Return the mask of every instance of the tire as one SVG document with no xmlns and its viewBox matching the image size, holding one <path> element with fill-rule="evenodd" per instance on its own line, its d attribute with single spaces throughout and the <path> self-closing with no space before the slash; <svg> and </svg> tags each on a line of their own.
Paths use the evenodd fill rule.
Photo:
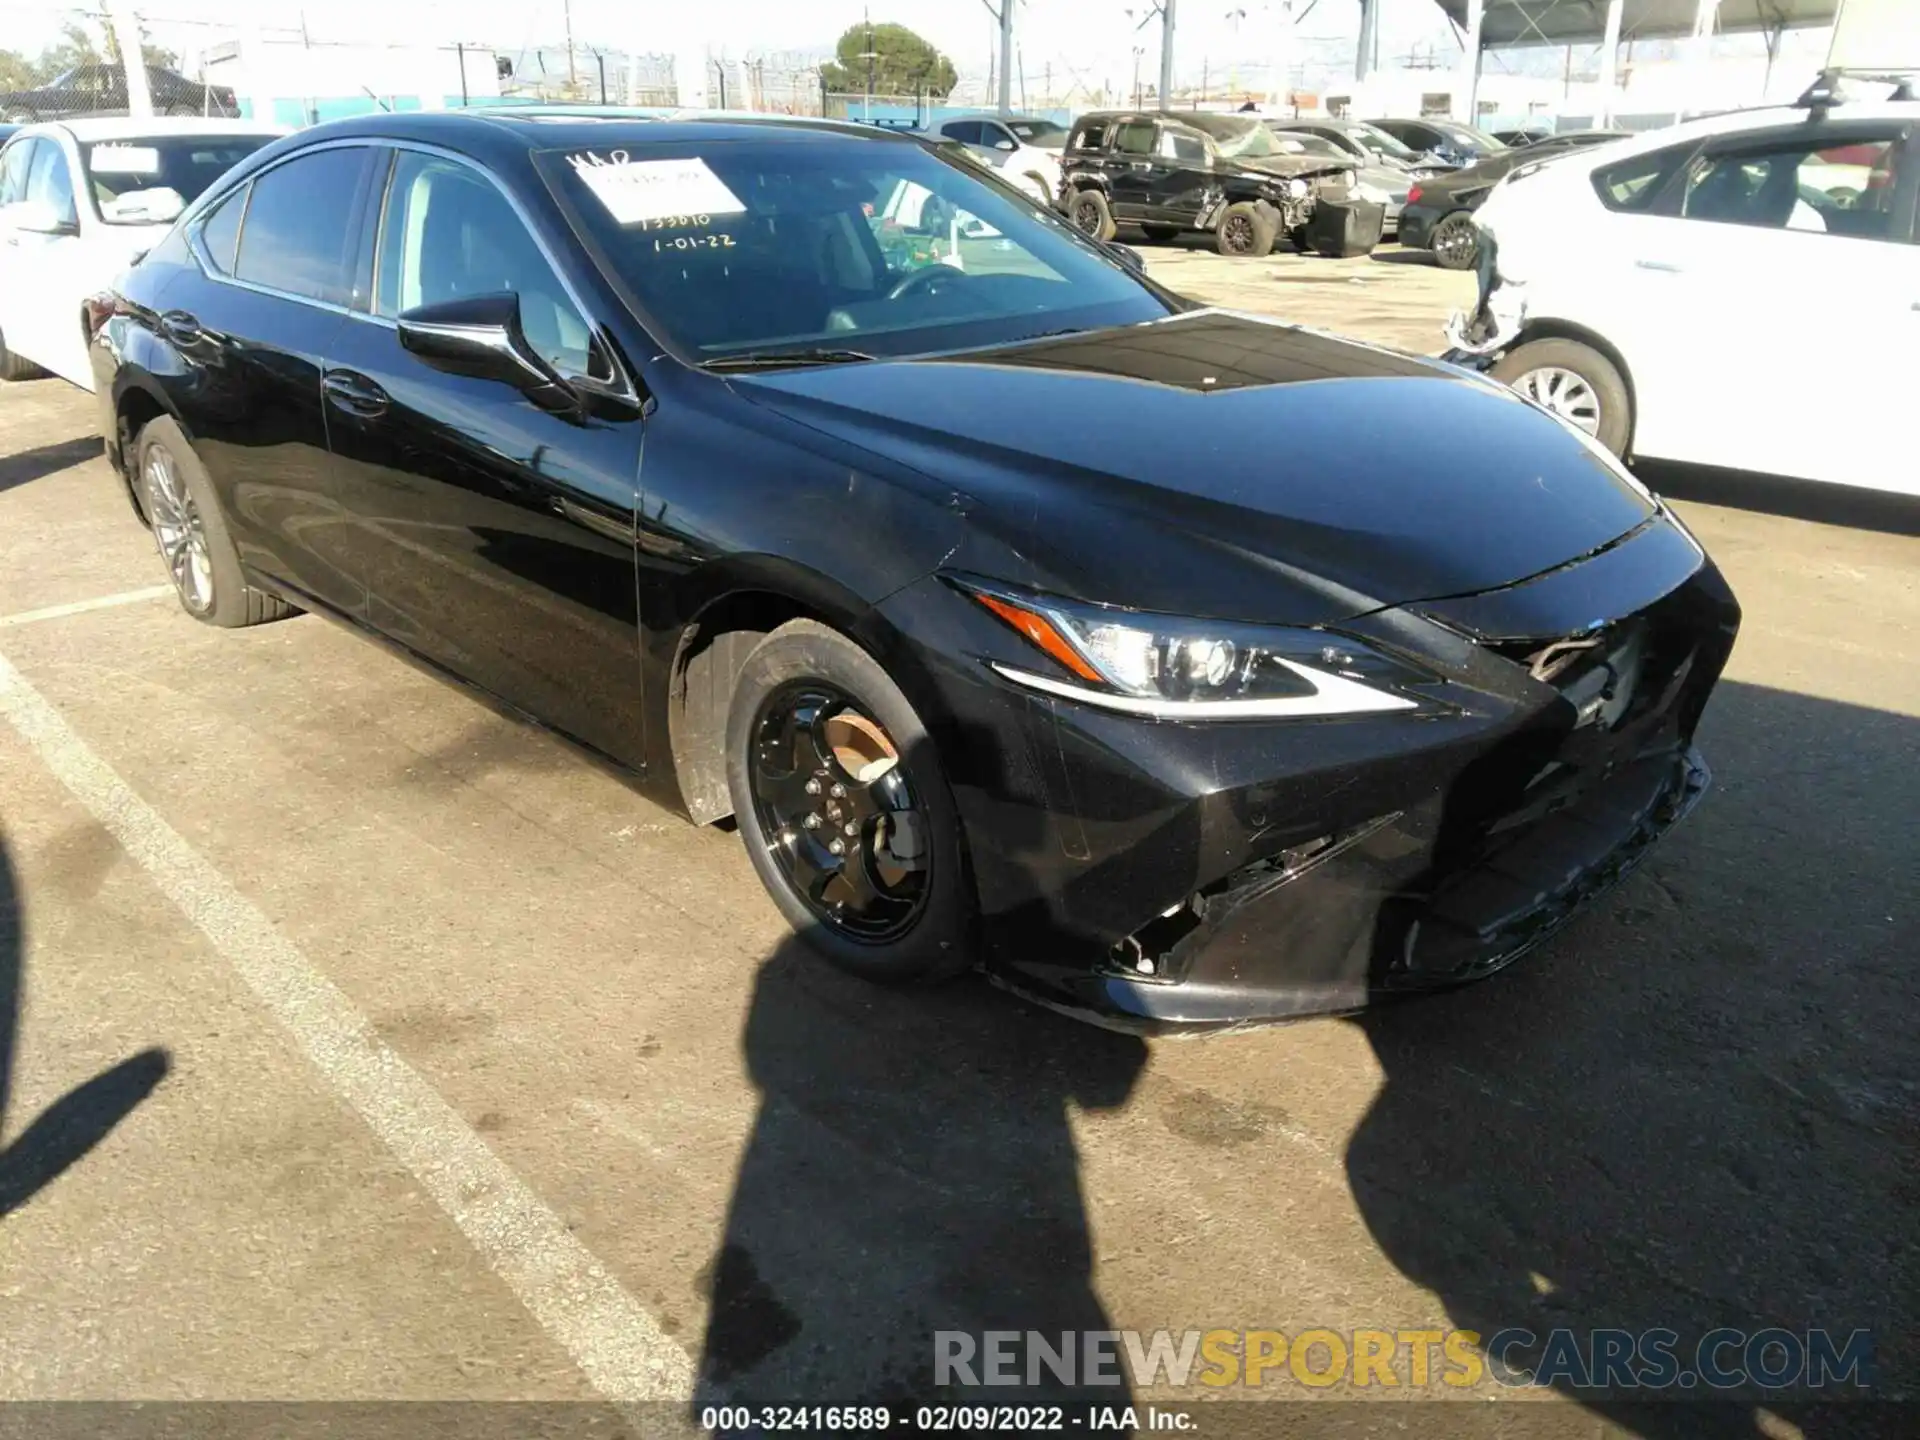
<svg viewBox="0 0 1920 1440">
<path fill-rule="evenodd" d="M 1456 211 L 1442 218 L 1433 228 L 1429 237 L 1429 244 L 1439 267 L 1457 271 L 1473 268 L 1478 256 L 1478 236 L 1470 212 Z"/>
<path fill-rule="evenodd" d="M 737 822 L 751 862 L 784 917 L 806 944 L 837 967 L 871 981 L 893 984 L 933 983 L 953 977 L 971 965 L 974 903 L 958 812 L 927 733 L 908 700 L 873 658 L 847 637 L 817 622 L 799 619 L 774 630 L 749 654 L 736 683 L 727 722 L 727 776 Z M 898 759 L 859 769 L 842 763 L 847 751 L 820 738 L 829 721 L 851 718 L 877 728 Z M 915 817 L 899 834 L 924 863 L 888 883 L 883 868 L 892 853 L 880 840 L 901 814 Z M 859 823 L 861 836 L 842 860 L 830 858 L 818 837 L 845 844 L 839 832 Z M 881 895 L 870 913 L 845 875 L 867 875 L 867 893 Z M 839 867 L 840 878 L 817 883 L 827 867 Z M 808 876 L 815 881 L 812 899 L 802 892 Z M 897 887 L 884 893 L 873 877 Z"/>
<path fill-rule="evenodd" d="M 1111 241 L 1117 230 L 1106 196 L 1095 189 L 1077 189 L 1068 196 L 1067 215 L 1071 223 L 1082 232 L 1099 241 Z"/>
<path fill-rule="evenodd" d="M 47 374 L 45 370 L 25 358 L 10 351 L 5 344 L 4 334 L 0 332 L 0 382 L 16 382 L 39 378 Z"/>
<path fill-rule="evenodd" d="M 1143 224 L 1141 228 L 1146 240 L 1155 243 L 1167 243 L 1176 239 L 1181 233 L 1180 227 L 1160 224 Z"/>
<path fill-rule="evenodd" d="M 156 543 L 184 610 L 196 619 L 219 628 L 238 628 L 270 622 L 299 612 L 285 601 L 247 583 L 209 477 L 175 421 L 163 416 L 143 426 L 133 446 L 135 482 Z M 170 548 L 175 533 L 180 533 L 179 549 Z"/>
<path fill-rule="evenodd" d="M 1229 206 L 1221 216 L 1215 230 L 1216 249 L 1221 255 L 1236 258 L 1261 258 L 1271 253 L 1276 237 L 1278 224 L 1260 207 L 1252 202 L 1242 201 Z"/>
<path fill-rule="evenodd" d="M 1619 369 L 1600 351 L 1577 341 L 1552 337 L 1520 345 L 1499 360 L 1489 374 L 1584 429 L 1615 456 L 1624 456 L 1631 438 L 1633 421 L 1631 393 Z"/>
<path fill-rule="evenodd" d="M 1286 232 L 1289 242 L 1296 253 L 1303 255 L 1314 253 L 1308 225 L 1298 225 Z"/>
</svg>

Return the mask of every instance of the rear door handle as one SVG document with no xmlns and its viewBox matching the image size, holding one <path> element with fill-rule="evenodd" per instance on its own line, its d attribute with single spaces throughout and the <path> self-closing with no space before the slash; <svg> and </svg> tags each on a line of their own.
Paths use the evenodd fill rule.
<svg viewBox="0 0 1920 1440">
<path fill-rule="evenodd" d="M 350 414 L 366 418 L 375 418 L 385 413 L 389 405 L 389 396 L 379 385 L 365 377 L 349 371 L 333 371 L 326 374 L 322 381 L 322 388 L 331 403 Z"/>
<path fill-rule="evenodd" d="M 1683 267 L 1676 263 L 1647 259 L 1637 259 L 1634 264 L 1639 268 L 1662 273 L 1683 273 Z"/>
</svg>

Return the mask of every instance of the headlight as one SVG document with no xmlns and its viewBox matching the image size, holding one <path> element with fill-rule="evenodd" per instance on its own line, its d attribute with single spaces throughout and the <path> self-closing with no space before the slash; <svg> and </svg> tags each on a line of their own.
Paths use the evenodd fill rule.
<svg viewBox="0 0 1920 1440">
<path fill-rule="evenodd" d="M 973 599 L 1001 619 L 1066 672 L 1056 675 L 991 661 L 994 672 L 1025 688 L 1129 714 L 1169 720 L 1324 717 L 1447 708 L 1408 687 L 1433 686 L 1437 677 L 1347 636 L 1328 631 L 1191 620 L 1067 602 L 956 580 Z"/>
<path fill-rule="evenodd" d="M 1286 192 L 1290 198 L 1297 199 L 1305 198 L 1309 192 L 1309 187 L 1306 181 L 1298 178 L 1287 181 Z"/>
</svg>

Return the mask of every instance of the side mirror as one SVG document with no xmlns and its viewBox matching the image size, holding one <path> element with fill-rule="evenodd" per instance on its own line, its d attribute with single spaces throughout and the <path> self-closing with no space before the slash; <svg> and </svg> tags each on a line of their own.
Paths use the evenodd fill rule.
<svg viewBox="0 0 1920 1440">
<path fill-rule="evenodd" d="M 34 199 L 21 201 L 6 208 L 4 218 L 16 231 L 54 236 L 67 236 L 79 234 L 77 222 L 62 215 L 47 201 Z"/>
<path fill-rule="evenodd" d="M 510 291 L 420 306 L 402 313 L 396 320 L 400 345 L 425 364 L 440 371 L 511 385 L 543 409 L 562 411 L 578 408 L 579 400 L 572 388 L 529 344 L 522 330 L 518 296 Z"/>
<path fill-rule="evenodd" d="M 1122 265 L 1137 274 L 1144 274 L 1144 262 L 1142 256 L 1131 247 L 1108 240 L 1104 245 Z"/>
<path fill-rule="evenodd" d="M 1014 140 L 1003 138 L 995 143 L 994 148 L 999 151 L 1012 153 L 1019 148 Z"/>
</svg>

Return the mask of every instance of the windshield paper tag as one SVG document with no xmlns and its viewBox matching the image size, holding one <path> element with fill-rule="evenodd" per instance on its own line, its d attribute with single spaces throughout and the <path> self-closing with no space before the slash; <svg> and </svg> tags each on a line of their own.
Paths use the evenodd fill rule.
<svg viewBox="0 0 1920 1440">
<path fill-rule="evenodd" d="M 159 151 L 153 147 L 148 147 L 97 143 L 93 145 L 88 157 L 88 167 L 95 174 L 152 175 L 159 173 L 161 166 Z"/>
<path fill-rule="evenodd" d="M 746 207 L 701 158 L 633 161 L 626 150 L 614 149 L 605 155 L 589 152 L 567 155 L 566 160 L 619 224 L 631 225 L 678 216 L 744 213 Z"/>
</svg>

